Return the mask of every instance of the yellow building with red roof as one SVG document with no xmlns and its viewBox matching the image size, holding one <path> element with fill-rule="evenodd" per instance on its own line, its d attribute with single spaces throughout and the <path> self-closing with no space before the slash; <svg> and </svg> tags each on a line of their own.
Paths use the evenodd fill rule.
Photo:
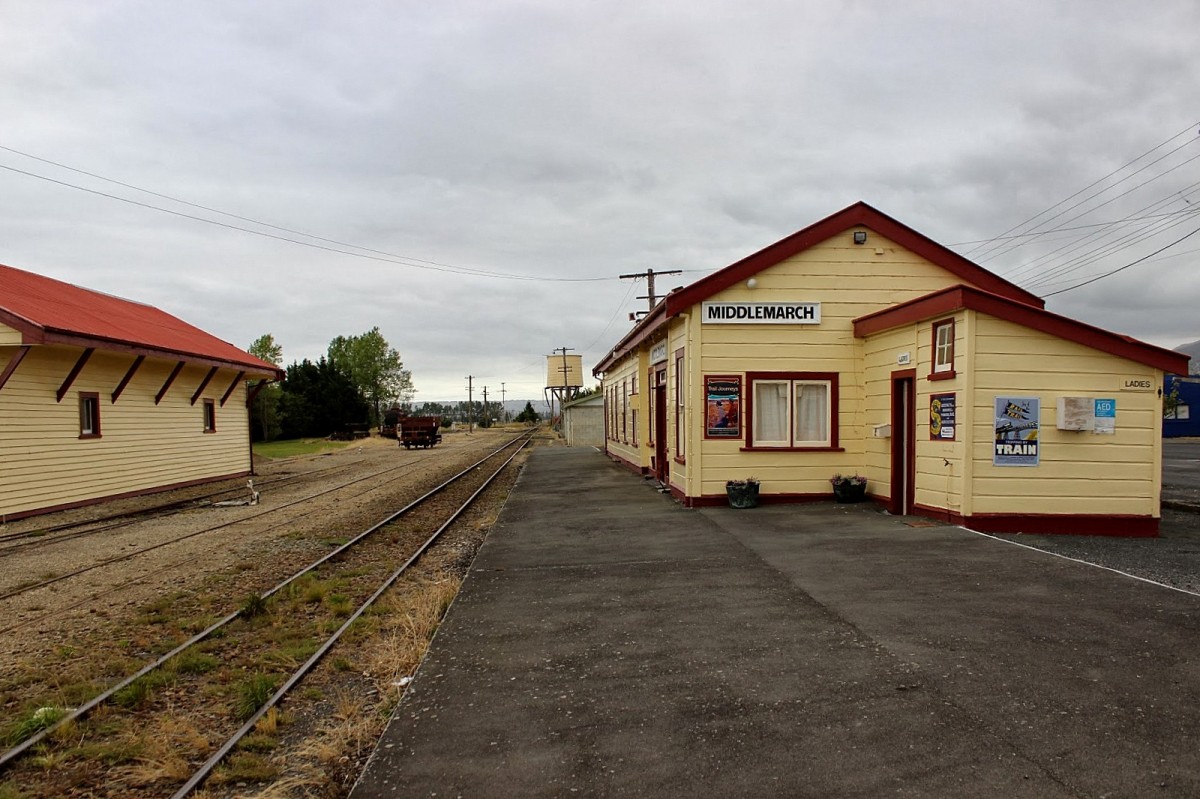
<svg viewBox="0 0 1200 799">
<path fill-rule="evenodd" d="M 281 369 L 156 308 L 0 264 L 0 521 L 122 497 L 246 475 L 251 471 L 247 380 L 265 381 L 282 379 Z"/>
<path fill-rule="evenodd" d="M 836 474 L 865 477 L 868 495 L 893 513 L 926 515 L 979 530 L 1155 535 L 1160 517 L 1162 400 L 1164 373 L 1187 373 L 1187 356 L 1046 311 L 1040 299 L 864 203 L 857 203 L 667 296 L 595 366 L 606 400 L 606 453 L 632 470 L 656 478 L 687 506 L 726 503 L 726 482 L 756 480 L 764 503 L 832 500 L 831 477 Z"/>
</svg>

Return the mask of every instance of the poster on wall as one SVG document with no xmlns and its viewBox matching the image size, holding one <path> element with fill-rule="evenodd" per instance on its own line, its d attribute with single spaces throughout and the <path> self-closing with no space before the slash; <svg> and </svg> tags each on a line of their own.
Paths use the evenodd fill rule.
<svg viewBox="0 0 1200 799">
<path fill-rule="evenodd" d="M 1039 450 L 1040 398 L 996 396 L 995 401 L 994 428 L 995 434 L 993 464 L 999 466 L 1037 466 L 1039 462 Z"/>
<path fill-rule="evenodd" d="M 956 393 L 944 393 L 931 395 L 930 402 L 930 440 L 955 440 L 956 426 Z"/>
<path fill-rule="evenodd" d="M 737 438 L 741 436 L 740 423 L 740 405 L 741 377 L 721 377 L 707 376 L 705 380 L 706 412 L 706 438 Z"/>
</svg>

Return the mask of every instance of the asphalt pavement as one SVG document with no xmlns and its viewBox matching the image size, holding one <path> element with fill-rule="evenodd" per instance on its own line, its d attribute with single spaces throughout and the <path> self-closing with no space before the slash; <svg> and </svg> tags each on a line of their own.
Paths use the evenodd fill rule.
<svg viewBox="0 0 1200 799">
<path fill-rule="evenodd" d="M 1198 796 L 1200 786 L 1200 597 L 946 525 L 889 516 L 868 504 L 686 510 L 591 449 L 536 449 L 352 796 L 548 797 L 553 796 L 1025 797 Z"/>
</svg>

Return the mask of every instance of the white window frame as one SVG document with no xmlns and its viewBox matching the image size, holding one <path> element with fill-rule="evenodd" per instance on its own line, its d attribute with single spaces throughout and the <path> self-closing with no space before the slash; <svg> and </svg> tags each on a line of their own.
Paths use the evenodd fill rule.
<svg viewBox="0 0 1200 799">
<path fill-rule="evenodd" d="M 747 447 L 769 449 L 833 449 L 838 447 L 837 414 L 836 404 L 838 400 L 837 375 L 828 373 L 808 373 L 786 374 L 751 373 L 747 375 L 748 391 L 751 398 L 751 418 L 747 429 Z M 821 440 L 798 439 L 797 422 L 797 388 L 806 385 L 822 386 L 825 390 L 825 412 L 824 427 L 825 435 Z M 760 389 L 769 386 L 786 386 L 786 403 L 782 428 L 785 432 L 786 438 L 764 439 L 759 436 L 763 420 L 763 404 Z"/>
<path fill-rule="evenodd" d="M 932 372 L 935 374 L 954 371 L 955 329 L 955 320 L 950 319 L 935 322 L 933 326 L 933 337 Z"/>
</svg>

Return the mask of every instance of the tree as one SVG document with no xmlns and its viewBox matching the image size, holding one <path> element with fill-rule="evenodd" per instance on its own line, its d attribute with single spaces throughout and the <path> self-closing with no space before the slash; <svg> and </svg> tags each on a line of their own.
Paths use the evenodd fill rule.
<svg viewBox="0 0 1200 799">
<path fill-rule="evenodd" d="M 284 438 L 325 437 L 336 431 L 343 430 L 347 424 L 361 423 L 367 418 L 369 410 L 350 377 L 324 357 L 314 363 L 306 359 L 288 367 L 285 380 L 282 386 L 282 430 Z"/>
<path fill-rule="evenodd" d="M 525 408 L 515 417 L 515 420 L 522 423 L 535 424 L 540 420 L 540 416 L 533 407 L 531 401 L 527 401 Z"/>
<path fill-rule="evenodd" d="M 252 408 L 252 416 L 257 422 L 258 429 L 254 440 L 270 441 L 278 437 L 281 431 L 279 413 L 282 391 L 278 384 L 272 383 L 263 387 L 255 397 Z M 282 347 L 274 339 L 272 334 L 267 333 L 255 340 L 247 349 L 248 353 L 277 366 L 281 364 L 283 356 Z"/>
<path fill-rule="evenodd" d="M 328 361 L 349 377 L 373 412 L 372 424 L 378 424 L 384 407 L 396 403 L 410 403 L 415 394 L 410 371 L 404 369 L 398 352 L 389 345 L 376 326 L 366 333 L 356 336 L 338 336 L 330 342 L 328 350 Z"/>
</svg>

